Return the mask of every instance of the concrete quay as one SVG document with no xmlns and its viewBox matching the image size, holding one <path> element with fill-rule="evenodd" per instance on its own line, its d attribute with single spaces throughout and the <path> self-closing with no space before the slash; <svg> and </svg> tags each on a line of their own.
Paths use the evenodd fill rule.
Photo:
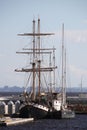
<svg viewBox="0 0 87 130">
<path fill-rule="evenodd" d="M 8 126 L 15 125 L 22 124 L 34 121 L 34 118 L 15 118 L 7 117 L 4 117 L 0 118 L 0 126 Z"/>
</svg>

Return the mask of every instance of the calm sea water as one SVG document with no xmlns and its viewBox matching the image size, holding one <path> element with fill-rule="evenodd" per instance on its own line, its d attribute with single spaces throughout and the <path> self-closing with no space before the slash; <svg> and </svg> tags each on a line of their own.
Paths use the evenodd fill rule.
<svg viewBox="0 0 87 130">
<path fill-rule="evenodd" d="M 18 125 L 5 127 L 0 127 L 0 130 L 87 130 L 87 115 L 75 115 L 77 116 L 73 119 L 62 119 L 58 120 L 52 119 L 46 120 L 48 119 L 40 120 L 39 120 L 25 124 Z"/>
</svg>

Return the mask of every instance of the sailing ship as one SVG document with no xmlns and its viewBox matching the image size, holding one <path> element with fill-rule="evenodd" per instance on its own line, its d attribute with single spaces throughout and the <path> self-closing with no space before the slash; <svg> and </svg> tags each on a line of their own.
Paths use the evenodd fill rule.
<svg viewBox="0 0 87 130">
<path fill-rule="evenodd" d="M 23 93 L 24 99 L 25 100 L 21 101 L 20 111 L 20 115 L 19 116 L 23 118 L 28 117 L 33 117 L 34 119 L 51 118 L 62 118 L 65 112 L 63 108 L 65 108 L 65 101 L 64 103 L 65 97 L 65 89 L 63 84 L 62 89 L 63 94 L 55 92 L 55 72 L 57 68 L 57 67 L 55 64 L 55 52 L 56 48 L 44 48 L 43 44 L 41 42 L 41 38 L 44 37 L 54 35 L 54 33 L 41 33 L 40 30 L 40 20 L 38 17 L 37 28 L 37 32 L 36 29 L 36 23 L 34 19 L 33 22 L 33 28 L 32 33 L 17 34 L 20 36 L 23 36 L 32 37 L 31 47 L 25 48 L 23 48 L 21 52 L 16 52 L 22 54 L 26 54 L 30 57 L 28 66 L 21 69 L 15 69 L 16 72 L 24 72 L 28 74 L 28 78 L 27 83 L 29 86 L 31 86 L 31 90 L 28 92 L 29 91 L 25 88 L 24 92 Z M 71 111 L 66 111 L 66 113 L 69 113 Z M 28 83 L 30 83 L 30 78 L 31 80 L 31 85 L 29 84 Z M 62 43 L 63 49 L 64 47 Z M 46 64 L 46 65 L 44 64 L 45 62 Z M 43 82 L 44 80 L 45 84 Z M 63 74 L 62 77 L 63 79 Z M 64 74 L 64 71 L 63 72 Z"/>
<path fill-rule="evenodd" d="M 66 49 L 64 45 L 64 22 L 62 25 L 62 103 L 61 116 L 63 118 L 74 118 L 75 116 L 75 112 L 73 110 L 69 109 L 66 101 Z"/>
<path fill-rule="evenodd" d="M 56 96 L 57 98 L 52 100 L 53 104 L 53 106 L 52 104 L 53 108 L 52 113 L 48 114 L 51 115 L 50 118 L 58 118 L 56 119 L 63 118 L 61 119 L 66 118 L 74 118 L 75 116 L 75 112 L 69 108 L 68 107 L 66 100 L 66 49 L 64 45 L 64 24 L 62 24 L 62 70 L 61 68 L 62 72 L 61 80 L 62 78 L 61 89 L 62 89 L 60 95 L 59 99 L 58 96 Z M 57 95 L 57 93 L 55 94 Z"/>
</svg>

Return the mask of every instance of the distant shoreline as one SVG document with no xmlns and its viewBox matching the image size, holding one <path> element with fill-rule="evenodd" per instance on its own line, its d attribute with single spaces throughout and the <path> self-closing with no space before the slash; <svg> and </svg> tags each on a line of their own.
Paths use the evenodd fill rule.
<svg viewBox="0 0 87 130">
<path fill-rule="evenodd" d="M 24 91 L 24 87 L 14 86 L 11 87 L 7 86 L 3 86 L 5 87 L 0 87 L 0 92 L 23 92 Z M 79 87 L 71 87 L 69 88 L 70 87 L 66 88 L 66 92 L 73 92 L 71 93 L 75 92 L 76 93 L 77 92 L 82 93 L 87 92 L 87 87 L 83 87 L 82 89 Z M 29 86 L 27 91 L 29 92 L 31 90 L 31 86 L 30 88 Z M 59 92 L 60 88 L 59 89 L 57 86 L 56 91 Z"/>
</svg>

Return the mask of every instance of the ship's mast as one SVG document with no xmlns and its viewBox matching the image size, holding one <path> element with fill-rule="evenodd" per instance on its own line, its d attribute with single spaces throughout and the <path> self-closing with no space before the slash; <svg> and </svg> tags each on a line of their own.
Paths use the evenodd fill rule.
<svg viewBox="0 0 87 130">
<path fill-rule="evenodd" d="M 55 66 L 55 48 L 53 46 L 53 66 Z M 53 88 L 55 92 L 55 70 L 54 68 L 53 75 L 53 85 L 54 87 Z"/>
<path fill-rule="evenodd" d="M 62 105 L 66 104 L 65 103 L 64 98 L 65 98 L 64 87 L 64 22 L 62 25 Z"/>
<path fill-rule="evenodd" d="M 38 75 L 39 79 L 38 90 L 38 94 L 40 97 L 40 83 L 41 79 L 40 70 L 40 66 L 41 62 L 40 57 L 40 35 L 38 35 L 38 50 L 39 54 L 38 61 L 38 66 L 39 70 Z M 38 34 L 40 34 L 40 19 L 38 17 Z"/>
<path fill-rule="evenodd" d="M 64 105 L 66 105 L 66 50 L 65 48 L 64 57 L 65 62 L 64 71 Z"/>
<path fill-rule="evenodd" d="M 65 106 L 66 104 L 66 49 L 64 45 L 64 24 L 62 24 L 62 105 Z"/>
<path fill-rule="evenodd" d="M 52 94 L 52 82 L 51 75 L 52 77 L 51 72 L 51 70 L 49 73 L 49 90 Z M 50 68 L 51 66 L 51 54 L 50 52 L 49 64 Z"/>
<path fill-rule="evenodd" d="M 31 36 L 33 39 L 32 48 L 23 48 L 23 50 L 29 50 L 27 51 L 18 52 L 16 53 L 27 54 L 32 54 L 32 60 L 31 65 L 32 65 L 31 69 L 30 67 L 19 69 L 15 69 L 16 72 L 28 72 L 32 73 L 31 72 L 33 73 L 32 86 L 32 92 L 33 90 L 32 95 L 32 100 L 35 100 L 35 92 L 36 94 L 35 89 L 36 89 L 35 87 L 36 81 L 35 83 L 36 79 L 36 74 L 38 74 L 38 80 L 39 78 L 38 83 L 38 94 L 40 97 L 41 88 L 40 90 L 41 84 L 41 72 L 48 72 L 52 71 L 58 67 L 56 65 L 55 67 L 55 63 L 53 67 L 51 63 L 50 62 L 50 66 L 46 67 L 41 67 L 41 59 L 40 55 L 45 53 L 46 54 L 50 54 L 51 56 L 52 50 L 55 50 L 55 48 L 41 48 L 40 41 L 40 37 L 43 36 L 54 35 L 54 33 L 41 33 L 40 30 L 40 20 L 38 17 L 38 27 L 37 25 L 38 29 L 36 33 L 35 28 L 35 20 L 33 20 L 33 30 L 32 28 L 33 32 L 31 33 L 17 34 L 20 36 Z M 36 37 L 37 39 L 38 42 L 36 42 Z M 36 59 L 37 57 L 37 61 Z"/>
<path fill-rule="evenodd" d="M 35 32 L 35 20 L 33 20 L 33 60 L 32 64 L 33 72 L 33 89 L 32 98 L 34 101 L 35 97 L 35 34 L 34 36 Z"/>
</svg>

